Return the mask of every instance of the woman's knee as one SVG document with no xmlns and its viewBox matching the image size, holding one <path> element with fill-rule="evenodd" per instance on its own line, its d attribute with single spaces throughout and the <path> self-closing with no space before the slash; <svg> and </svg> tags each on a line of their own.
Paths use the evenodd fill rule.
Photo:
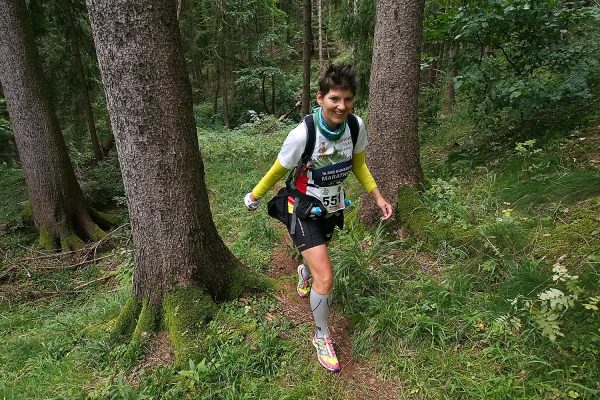
<svg viewBox="0 0 600 400">
<path fill-rule="evenodd" d="M 317 275 L 313 275 L 313 286 L 319 288 L 323 293 L 318 292 L 321 294 L 328 294 L 332 291 L 333 287 L 334 280 L 333 271 L 321 271 L 321 273 Z"/>
</svg>

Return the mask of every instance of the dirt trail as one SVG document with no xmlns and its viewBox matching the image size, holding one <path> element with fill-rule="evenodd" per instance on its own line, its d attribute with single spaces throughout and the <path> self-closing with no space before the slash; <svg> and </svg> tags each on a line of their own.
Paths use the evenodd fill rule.
<svg viewBox="0 0 600 400">
<path fill-rule="evenodd" d="M 330 319 L 329 328 L 336 342 L 336 352 L 342 369 L 340 373 L 335 375 L 337 381 L 347 389 L 349 396 L 358 399 L 376 399 L 387 400 L 398 399 L 403 387 L 398 382 L 382 381 L 373 372 L 374 367 L 366 361 L 354 359 L 352 352 L 352 344 L 348 321 L 337 313 L 334 313 Z M 294 325 L 307 324 L 313 327 L 313 322 L 308 299 L 302 299 L 297 295 L 295 287 L 295 279 L 281 280 L 282 285 L 276 296 L 281 311 Z M 269 276 L 276 279 L 286 276 L 295 276 L 298 263 L 290 255 L 291 242 L 284 242 L 274 250 L 270 268 L 268 272 Z M 312 347 L 308 337 L 305 344 Z M 324 369 L 322 373 L 328 373 Z"/>
</svg>

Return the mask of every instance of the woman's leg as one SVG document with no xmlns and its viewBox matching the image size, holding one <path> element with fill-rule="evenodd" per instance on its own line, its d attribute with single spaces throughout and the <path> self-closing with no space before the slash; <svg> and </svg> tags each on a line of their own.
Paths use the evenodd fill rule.
<svg viewBox="0 0 600 400">
<path fill-rule="evenodd" d="M 328 329 L 328 320 L 331 303 L 331 294 L 333 287 L 333 271 L 326 244 L 324 244 L 309 248 L 301 253 L 308 263 L 313 279 L 313 283 L 310 295 L 310 303 L 317 331 L 312 341 L 317 351 L 317 359 L 325 368 L 331 371 L 336 372 L 340 371 L 340 365 L 335 353 L 333 342 Z"/>
<path fill-rule="evenodd" d="M 312 288 L 310 294 L 310 302 L 314 320 L 317 327 L 317 337 L 329 336 L 329 332 L 327 323 L 331 304 L 331 294 L 333 287 L 333 271 L 326 244 L 322 244 L 308 249 L 301 253 L 308 265 L 313 279 Z"/>
</svg>

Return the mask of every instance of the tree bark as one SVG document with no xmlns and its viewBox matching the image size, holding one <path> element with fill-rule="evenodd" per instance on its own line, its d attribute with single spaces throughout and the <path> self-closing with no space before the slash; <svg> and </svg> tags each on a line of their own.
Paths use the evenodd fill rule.
<svg viewBox="0 0 600 400">
<path fill-rule="evenodd" d="M 81 98 L 86 115 L 87 123 L 92 145 L 92 149 L 96 160 L 99 161 L 103 158 L 103 153 L 97 135 L 95 124 L 95 120 L 92 108 L 89 89 L 87 84 L 87 80 L 84 72 L 78 40 L 70 0 L 61 0 L 61 4 L 66 18 L 69 37 L 72 49 L 74 67 L 79 83 Z"/>
<path fill-rule="evenodd" d="M 50 97 L 41 70 L 39 56 L 34 43 L 29 17 L 23 0 L 0 0 L 0 80 L 4 89 L 16 144 L 25 177 L 29 201 L 35 223 L 40 232 L 40 243 L 47 248 L 55 248 L 58 243 L 65 250 L 78 248 L 83 244 L 83 240 L 100 238 L 105 234 L 93 221 L 76 178 Z"/>
<path fill-rule="evenodd" d="M 302 77 L 303 81 L 302 88 L 302 98 L 301 113 L 303 117 L 309 113 L 311 92 L 310 94 L 310 77 L 311 55 L 311 0 L 303 0 L 303 72 Z"/>
<path fill-rule="evenodd" d="M 212 219 L 193 114 L 191 86 L 186 71 L 174 4 L 160 0 L 136 1 L 87 0 L 91 24 L 121 167 L 131 223 L 135 262 L 133 291 L 136 299 L 147 299 L 152 305 L 160 305 L 165 295 L 179 287 L 204 286 L 214 298 L 229 298 L 235 288 L 235 276 L 243 269 L 219 236 Z"/>
<path fill-rule="evenodd" d="M 377 2 L 372 65 L 371 70 L 369 100 L 370 142 L 367 152 L 369 166 L 381 192 L 389 200 L 395 202 L 399 187 L 403 185 L 417 186 L 422 180 L 422 172 L 419 155 L 418 128 L 418 103 L 420 52 L 424 0 L 410 1 L 381 0 Z M 361 207 L 361 218 L 367 222 L 374 222 L 380 213 L 374 203 L 365 199 Z"/>
</svg>

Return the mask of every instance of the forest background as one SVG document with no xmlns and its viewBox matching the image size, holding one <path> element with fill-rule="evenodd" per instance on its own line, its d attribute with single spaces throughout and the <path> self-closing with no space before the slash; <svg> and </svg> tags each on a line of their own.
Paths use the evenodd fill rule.
<svg viewBox="0 0 600 400">
<path fill-rule="evenodd" d="M 396 220 L 390 224 L 373 226 L 362 223 L 358 210 L 360 191 L 356 182 L 349 185 L 353 200 L 346 231 L 340 232 L 332 251 L 336 272 L 335 294 L 338 310 L 345 316 L 350 339 L 346 356 L 373 374 L 349 373 L 338 378 L 325 375 L 304 351 L 311 326 L 288 315 L 278 293 L 293 281 L 290 275 L 273 276 L 273 266 L 282 248 L 290 260 L 297 255 L 282 242 L 284 236 L 264 213 L 250 216 L 242 207 L 241 198 L 276 157 L 280 142 L 302 116 L 303 1 L 179 1 L 176 6 L 182 48 L 192 88 L 194 117 L 206 174 L 206 184 L 216 227 L 228 248 L 250 271 L 272 275 L 272 289 L 219 304 L 213 319 L 195 332 L 204 349 L 184 359 L 173 356 L 170 342 L 161 333 L 133 342 L 116 339 L 111 330 L 122 306 L 128 304 L 134 266 L 128 210 L 86 4 L 79 1 L 46 2 L 30 0 L 27 9 L 50 94 L 74 170 L 86 201 L 113 225 L 100 240 L 58 253 L 43 250 L 28 207 L 24 179 L 4 96 L 0 92 L 0 258 L 1 395 L 7 398 L 377 398 L 596 398 L 600 396 L 599 239 L 600 233 L 599 32 L 600 6 L 596 1 L 504 0 L 472 1 L 428 1 L 424 3 L 418 87 L 418 131 L 422 174 L 414 188 L 398 191 Z M 310 30 L 312 93 L 319 72 L 331 62 L 352 62 L 360 75 L 355 112 L 368 120 L 370 135 L 377 135 L 378 121 L 369 120 L 376 6 L 372 0 L 312 2 Z M 403 98 L 387 112 L 405 113 Z"/>
</svg>

